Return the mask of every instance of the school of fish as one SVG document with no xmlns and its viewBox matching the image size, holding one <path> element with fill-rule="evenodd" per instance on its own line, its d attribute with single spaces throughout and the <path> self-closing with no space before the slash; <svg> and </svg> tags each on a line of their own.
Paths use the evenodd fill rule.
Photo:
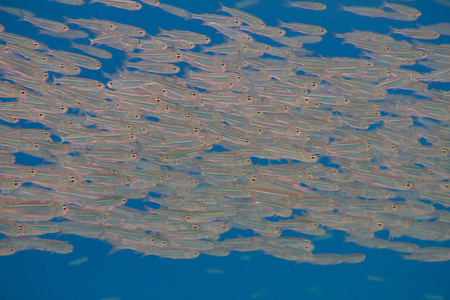
<svg viewBox="0 0 450 300">
<path fill-rule="evenodd" d="M 212 44 L 210 36 L 190 31 L 161 29 L 158 35 L 150 36 L 145 29 L 108 20 L 66 18 L 64 23 L 42 18 L 24 9 L 0 6 L 1 11 L 17 16 L 18 21 L 32 23 L 44 35 L 71 40 L 72 48 L 66 51 L 51 49 L 37 40 L 15 33 L 12 25 L 0 24 L 0 191 L 0 255 L 9 255 L 28 249 L 65 253 L 73 252 L 73 246 L 63 240 L 67 234 L 102 240 L 112 245 L 114 250 L 131 249 L 146 255 L 187 259 L 203 255 L 227 256 L 232 251 L 261 251 L 284 260 L 324 265 L 362 262 L 367 257 L 362 253 L 324 253 L 313 245 L 312 238 L 330 233 L 344 235 L 347 242 L 371 248 L 396 250 L 405 259 L 433 262 L 450 260 L 450 249 L 438 244 L 450 240 L 450 162 L 449 91 L 429 86 L 450 82 L 450 45 L 432 42 L 442 35 L 450 35 L 450 22 L 420 27 L 414 22 L 422 16 L 411 1 L 406 4 L 384 2 L 383 7 L 341 6 L 342 13 L 404 21 L 404 28 L 393 28 L 389 35 L 357 30 L 336 34 L 336 38 L 361 50 L 361 58 L 322 57 L 307 50 L 304 44 L 319 43 L 328 30 L 317 25 L 279 21 L 279 27 L 271 27 L 258 17 L 238 9 L 220 5 L 220 12 L 200 14 L 154 0 L 91 0 L 117 9 L 132 10 L 160 9 L 186 20 L 198 19 L 224 37 L 225 43 Z M 102 73 L 108 80 L 104 82 L 81 76 L 82 68 L 101 73 L 102 62 L 113 57 L 112 48 L 123 52 L 126 58 L 114 74 Z M 322 2 L 289 1 L 284 5 L 298 12 L 328 9 Z M 223 238 L 223 234 L 233 229 L 247 230 L 247 237 Z M 82 0 L 52 0 L 67 5 L 88 5 Z M 34 158 L 35 165 L 21 164 L 19 157 Z M 430 71 L 421 73 L 407 68 L 418 64 Z M 420 240 L 436 242 L 434 247 L 419 247 Z M 261 38 L 274 40 L 270 45 L 258 42 Z M 399 241 L 398 237 L 408 237 L 411 242 Z M 39 237 L 51 233 L 53 238 Z"/>
</svg>

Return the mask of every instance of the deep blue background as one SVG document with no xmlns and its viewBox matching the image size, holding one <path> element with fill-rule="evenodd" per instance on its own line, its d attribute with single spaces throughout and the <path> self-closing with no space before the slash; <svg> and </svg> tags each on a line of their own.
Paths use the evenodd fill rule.
<svg viewBox="0 0 450 300">
<path fill-rule="evenodd" d="M 364 263 L 353 265 L 321 266 L 306 264 L 297 265 L 259 252 L 245 253 L 233 252 L 229 257 L 217 257 L 202 255 L 194 260 L 174 260 L 151 256 L 143 257 L 130 251 L 121 251 L 108 256 L 110 245 L 97 240 L 65 235 L 58 238 L 74 244 L 75 248 L 72 254 L 60 255 L 37 251 L 24 251 L 8 257 L 0 257 L 0 300 L 107 299 L 123 300 L 146 299 L 371 299 L 431 299 L 424 295 L 439 295 L 446 299 L 450 299 L 450 262 L 438 263 L 427 263 L 402 260 L 398 253 L 387 250 L 374 250 L 344 243 L 342 232 L 332 231 L 327 240 L 313 240 L 317 253 L 345 253 L 362 252 L 368 256 Z M 328 32 L 322 43 L 305 46 L 325 57 L 341 56 L 356 57 L 360 52 L 351 45 L 341 45 L 342 39 L 333 38 L 333 33 L 349 32 L 351 28 L 386 33 L 390 31 L 389 26 L 396 27 L 413 26 L 414 22 L 406 22 L 362 17 L 340 10 L 337 1 L 321 1 L 329 7 L 324 11 L 312 11 L 283 7 L 279 0 L 260 0 L 260 4 L 244 8 L 265 21 L 267 25 L 277 26 L 277 17 L 286 22 L 299 22 L 319 25 L 327 28 Z M 208 34 L 216 44 L 224 40 L 212 28 L 201 26 L 201 20 L 186 21 L 156 8 L 145 5 L 141 11 L 129 11 L 108 7 L 98 3 L 79 7 L 67 6 L 59 3 L 34 0 L 21 1 L 1 0 L 0 4 L 28 9 L 39 17 L 62 21 L 64 16 L 71 18 L 94 18 L 110 20 L 142 27 L 151 35 L 157 34 L 157 28 L 187 30 Z M 0 12 L 0 23 L 4 24 L 7 31 L 28 36 L 44 43 L 54 49 L 67 50 L 70 42 L 37 34 L 37 29 L 27 22 L 18 22 L 16 17 Z M 450 9 L 428 0 L 401 2 L 419 8 L 423 14 L 416 23 L 426 25 L 449 21 Z M 212 13 L 220 7 L 215 0 L 182 1 L 174 0 L 162 2 L 179 6 L 195 13 Z M 102 60 L 104 73 L 112 73 L 125 57 L 124 53 L 108 48 L 115 55 L 113 60 Z M 348 1 L 338 1 L 343 5 L 381 5 L 381 1 Z M 108 81 L 99 71 L 91 71 L 83 69 L 82 76 Z M 449 242 L 440 243 L 418 242 L 422 246 L 450 246 Z M 70 262 L 86 256 L 88 261 L 71 267 Z M 450 43 L 449 37 L 442 37 L 433 43 Z M 236 0 L 223 0 L 224 5 L 233 6 Z M 396 34 L 395 39 L 408 39 Z M 69 25 L 77 30 L 77 25 Z"/>
</svg>

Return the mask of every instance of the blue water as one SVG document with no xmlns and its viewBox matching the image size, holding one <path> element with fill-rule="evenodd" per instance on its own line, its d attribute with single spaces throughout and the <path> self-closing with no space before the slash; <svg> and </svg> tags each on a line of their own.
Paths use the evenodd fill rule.
<svg viewBox="0 0 450 300">
<path fill-rule="evenodd" d="M 126 249 L 107 256 L 113 246 L 101 241 L 68 235 L 57 238 L 74 244 L 74 252 L 65 255 L 53 254 L 34 250 L 22 251 L 7 257 L 0 257 L 0 300 L 62 300 L 83 299 L 87 300 L 188 299 L 337 299 L 377 300 L 382 299 L 439 299 L 450 298 L 450 262 L 432 263 L 403 260 L 398 253 L 387 250 L 375 250 L 344 242 L 344 233 L 337 231 L 330 231 L 326 238 L 311 239 L 320 253 L 364 253 L 367 257 L 364 263 L 327 266 L 298 264 L 273 257 L 260 252 L 232 253 L 227 257 L 201 256 L 193 260 L 176 260 L 138 254 Z M 351 28 L 386 33 L 390 31 L 389 26 L 396 27 L 411 26 L 415 23 L 359 16 L 340 10 L 337 2 L 342 5 L 381 5 L 381 1 L 321 1 L 329 7 L 324 11 L 312 11 L 283 7 L 278 0 L 260 0 L 259 4 L 243 9 L 265 20 L 267 25 L 277 26 L 277 17 L 285 22 L 300 22 L 324 26 L 329 32 L 321 43 L 304 46 L 325 57 L 357 57 L 360 51 L 350 44 L 341 45 L 342 39 L 335 39 L 332 33 L 349 32 Z M 1 0 L 0 4 L 27 9 L 35 13 L 38 17 L 64 21 L 63 17 L 108 19 L 141 27 L 151 35 L 156 35 L 159 27 L 166 29 L 188 30 L 209 35 L 215 45 L 224 39 L 211 28 L 202 26 L 200 20 L 185 21 L 156 8 L 145 5 L 141 11 L 128 11 L 97 4 L 74 7 L 53 2 L 39 1 L 21 1 Z M 37 34 L 37 29 L 27 22 L 19 22 L 17 17 L 0 12 L 0 23 L 4 24 L 8 31 L 34 38 L 53 49 L 68 50 L 69 41 Z M 450 21 L 450 8 L 427 0 L 401 3 L 409 4 L 423 12 L 417 23 L 424 25 Z M 195 13 L 212 13 L 220 7 L 216 1 L 204 0 L 194 1 L 168 0 L 163 3 L 176 5 Z M 102 60 L 102 71 L 113 74 L 125 56 L 122 52 L 108 48 L 115 55 L 113 60 Z M 81 76 L 96 79 L 105 83 L 110 80 L 102 76 L 101 72 L 83 69 Z M 431 246 L 450 247 L 450 242 L 430 242 L 413 240 L 422 247 Z M 444 36 L 431 43 L 450 44 L 450 38 Z M 450 85 L 441 83 L 430 85 L 448 91 Z M 86 262 L 76 265 L 70 264 L 79 258 L 87 258 Z M 236 1 L 224 0 L 224 5 L 232 7 Z M 417 70 L 423 72 L 427 69 L 418 65 Z M 20 163 L 29 164 L 35 163 L 26 159 Z M 395 39 L 409 39 L 396 34 Z M 270 39 L 260 39 L 261 42 L 271 43 Z M 402 237 L 399 241 L 413 241 Z M 234 231 L 226 234 L 236 235 Z"/>
</svg>

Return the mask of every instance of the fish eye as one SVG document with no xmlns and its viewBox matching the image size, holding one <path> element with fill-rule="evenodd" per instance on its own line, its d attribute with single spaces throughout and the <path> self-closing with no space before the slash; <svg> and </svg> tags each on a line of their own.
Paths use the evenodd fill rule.
<svg viewBox="0 0 450 300">
<path fill-rule="evenodd" d="M 240 22 L 240 20 L 236 19 L 234 19 L 235 24 L 239 24 Z"/>
<path fill-rule="evenodd" d="M 410 188 L 414 187 L 413 186 L 411 182 L 406 182 L 405 185 L 405 187 Z"/>
<path fill-rule="evenodd" d="M 176 58 L 179 59 L 181 58 L 181 54 L 176 54 Z"/>
<path fill-rule="evenodd" d="M 33 42 L 34 47 L 35 46 L 36 46 L 40 45 L 36 42 Z"/>
<path fill-rule="evenodd" d="M 379 221 L 376 223 L 377 227 L 381 228 L 384 227 L 384 223 L 380 221 Z"/>
<path fill-rule="evenodd" d="M 143 34 L 145 32 L 142 30 L 137 31 L 141 34 Z"/>
<path fill-rule="evenodd" d="M 446 149 L 442 149 L 442 153 L 445 154 L 447 154 L 447 150 Z"/>
<path fill-rule="evenodd" d="M 127 202 L 127 198 L 123 197 L 122 196 L 121 201 L 122 203 L 126 203 Z"/>
<path fill-rule="evenodd" d="M 65 205 L 62 205 L 62 209 L 63 211 L 67 211 L 68 209 L 69 208 Z"/>
<path fill-rule="evenodd" d="M 13 181 L 13 186 L 18 186 L 19 184 L 20 183 L 16 180 Z"/>
<path fill-rule="evenodd" d="M 136 158 L 138 156 L 134 153 L 132 153 L 131 156 L 131 158 Z"/>
<path fill-rule="evenodd" d="M 320 30 L 321 32 L 325 32 L 325 29 L 321 28 Z"/>
<path fill-rule="evenodd" d="M 187 215 L 186 214 L 185 219 L 189 221 L 190 220 L 193 218 L 189 215 Z"/>
<path fill-rule="evenodd" d="M 206 204 L 202 204 L 202 208 L 204 209 L 207 209 L 208 207 L 208 205 Z"/>
<path fill-rule="evenodd" d="M 126 177 L 125 181 L 128 183 L 131 182 L 131 178 L 130 177 Z"/>
<path fill-rule="evenodd" d="M 220 64 L 221 66 L 225 66 L 226 64 L 222 61 Z"/>
<path fill-rule="evenodd" d="M 29 170 L 29 174 L 35 174 L 36 172 L 34 168 L 30 168 Z"/>
<path fill-rule="evenodd" d="M 74 177 L 70 177 L 69 179 L 69 183 L 75 183 L 76 181 Z"/>
<path fill-rule="evenodd" d="M 96 64 L 97 67 L 100 67 L 101 65 L 98 61 Z"/>
<path fill-rule="evenodd" d="M 398 208 L 398 205 L 394 203 L 392 203 L 391 207 L 395 212 Z"/>
</svg>

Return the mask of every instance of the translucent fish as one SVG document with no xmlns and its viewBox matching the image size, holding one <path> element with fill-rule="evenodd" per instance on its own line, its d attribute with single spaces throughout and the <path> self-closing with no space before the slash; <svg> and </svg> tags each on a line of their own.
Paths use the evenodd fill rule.
<svg viewBox="0 0 450 300">
<path fill-rule="evenodd" d="M 259 28 L 265 27 L 265 22 L 260 19 L 250 14 L 240 10 L 226 7 L 222 5 L 221 4 L 220 10 L 226 12 L 230 14 L 236 18 L 241 20 L 249 25 L 254 27 Z"/>
<path fill-rule="evenodd" d="M 232 27 L 235 26 L 240 26 L 243 22 L 239 19 L 221 15 L 205 14 L 191 14 L 191 18 L 199 19 L 207 22 L 214 23 L 219 25 Z"/>
<path fill-rule="evenodd" d="M 324 28 L 319 26 L 307 24 L 297 23 L 287 23 L 280 21 L 279 22 L 281 27 L 290 28 L 288 29 L 302 33 L 314 35 L 323 35 L 327 33 L 327 30 Z"/>
<path fill-rule="evenodd" d="M 38 27 L 51 31 L 58 32 L 66 32 L 70 29 L 69 28 L 68 26 L 62 23 L 50 20 L 40 18 L 23 16 L 23 20 L 31 23 Z"/>
<path fill-rule="evenodd" d="M 326 9 L 326 5 L 318 2 L 304 1 L 295 1 L 297 2 L 291 1 L 287 1 L 287 5 L 300 8 L 312 10 L 322 10 Z"/>
<path fill-rule="evenodd" d="M 112 58 L 112 54 L 109 52 L 100 48 L 95 47 L 93 46 L 78 44 L 72 42 L 71 45 L 74 48 L 80 49 L 81 50 L 88 54 L 105 59 L 109 59 Z"/>
<path fill-rule="evenodd" d="M 436 39 L 440 37 L 439 33 L 428 29 L 422 28 L 417 29 L 409 28 L 398 29 L 390 27 L 394 34 L 395 33 L 404 35 L 410 37 L 420 39 L 424 39 L 429 40 Z"/>
<path fill-rule="evenodd" d="M 186 19 L 191 17 L 191 13 L 188 11 L 184 9 L 171 5 L 162 3 L 156 6 L 158 7 L 169 13 Z"/>
<path fill-rule="evenodd" d="M 142 4 L 139 3 L 134 1 L 124 0 L 92 0 L 88 3 L 90 4 L 97 3 L 102 3 L 108 6 L 129 10 L 139 10 L 142 8 Z"/>
<path fill-rule="evenodd" d="M 35 15 L 35 14 L 27 10 L 16 8 L 12 7 L 0 6 L 0 10 L 19 17 L 23 17 L 25 16 L 30 17 L 34 17 Z"/>
<path fill-rule="evenodd" d="M 401 4 L 384 2 L 383 5 L 384 7 L 388 7 L 400 13 L 402 13 L 408 15 L 414 15 L 416 18 L 420 16 L 421 14 L 422 13 L 418 10 L 412 7 Z"/>
</svg>

